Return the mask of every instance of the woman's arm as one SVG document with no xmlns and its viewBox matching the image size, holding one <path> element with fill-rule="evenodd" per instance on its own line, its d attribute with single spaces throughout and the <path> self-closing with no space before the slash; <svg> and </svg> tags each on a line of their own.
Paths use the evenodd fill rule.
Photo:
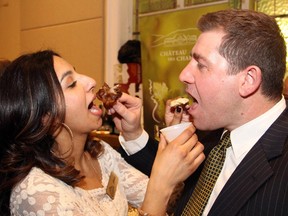
<svg viewBox="0 0 288 216">
<path fill-rule="evenodd" d="M 152 171 L 149 182 L 147 188 L 146 195 L 141 209 L 146 212 L 152 215 L 165 215 L 169 199 L 176 185 L 182 182 L 192 174 L 198 167 L 202 163 L 205 158 L 203 151 L 205 147 L 199 142 L 193 126 L 191 126 L 186 130 L 178 137 L 173 141 L 168 144 L 162 135 L 160 141 L 156 158 L 153 165 Z"/>
</svg>

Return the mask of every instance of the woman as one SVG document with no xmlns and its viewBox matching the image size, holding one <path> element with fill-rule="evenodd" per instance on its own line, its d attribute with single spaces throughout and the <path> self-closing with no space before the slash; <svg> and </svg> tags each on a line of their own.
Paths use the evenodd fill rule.
<svg viewBox="0 0 288 216">
<path fill-rule="evenodd" d="M 148 211 L 151 215 L 165 215 L 168 201 L 174 187 L 192 173 L 204 159 L 203 146 L 198 143 L 192 127 L 182 137 L 181 143 L 186 143 L 178 146 L 180 150 L 175 152 L 177 146 L 167 145 L 163 138 L 158 152 L 149 181 L 145 175 L 128 165 L 108 144 L 94 140 L 89 135 L 91 131 L 99 128 L 102 123 L 101 116 L 102 112 L 93 102 L 95 98 L 94 88 L 96 84 L 94 80 L 76 72 L 70 64 L 53 51 L 47 50 L 21 56 L 10 64 L 0 79 L 0 142 L 1 146 L 0 159 L 0 197 L 0 209 L 1 215 L 126 215 L 128 210 L 128 202 L 139 209 L 139 216 Z M 120 100 L 130 106 L 134 105 L 139 107 L 139 100 L 124 93 Z M 123 124 L 120 129 L 124 133 L 127 126 Z M 123 119 L 132 117 L 128 112 L 124 112 L 127 116 Z"/>
</svg>

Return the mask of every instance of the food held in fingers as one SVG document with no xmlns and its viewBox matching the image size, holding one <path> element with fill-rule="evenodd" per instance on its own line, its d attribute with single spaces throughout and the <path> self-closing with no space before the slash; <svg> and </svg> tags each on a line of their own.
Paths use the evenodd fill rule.
<svg viewBox="0 0 288 216">
<path fill-rule="evenodd" d="M 185 107 L 185 105 L 189 104 L 189 99 L 184 97 L 179 97 L 181 98 L 178 98 L 174 100 L 171 101 L 170 106 L 174 108 L 177 108 L 175 107 L 179 106 Z"/>
<path fill-rule="evenodd" d="M 106 109 L 108 109 L 112 108 L 115 103 L 116 103 L 117 99 L 121 97 L 122 93 L 121 89 L 120 91 L 120 86 L 118 85 L 112 86 L 114 87 L 108 87 L 110 86 L 106 83 L 104 83 L 102 87 L 97 91 L 96 96 L 103 104 Z"/>
</svg>

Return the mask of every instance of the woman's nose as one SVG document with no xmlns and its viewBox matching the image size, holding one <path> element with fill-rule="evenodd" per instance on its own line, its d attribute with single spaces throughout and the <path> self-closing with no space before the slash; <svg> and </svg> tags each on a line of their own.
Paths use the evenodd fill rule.
<svg viewBox="0 0 288 216">
<path fill-rule="evenodd" d="M 96 81 L 92 78 L 88 76 L 84 75 L 81 75 L 81 82 L 82 82 L 84 87 L 87 92 L 92 91 L 94 91 L 96 85 Z"/>
</svg>

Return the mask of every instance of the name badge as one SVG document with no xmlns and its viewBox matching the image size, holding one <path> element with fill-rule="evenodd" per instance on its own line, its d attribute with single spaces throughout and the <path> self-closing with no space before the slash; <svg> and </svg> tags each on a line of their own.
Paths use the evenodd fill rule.
<svg viewBox="0 0 288 216">
<path fill-rule="evenodd" d="M 108 184 L 106 190 L 107 195 L 112 199 L 114 199 L 117 188 L 118 182 L 118 176 L 112 171 L 109 178 Z"/>
</svg>

